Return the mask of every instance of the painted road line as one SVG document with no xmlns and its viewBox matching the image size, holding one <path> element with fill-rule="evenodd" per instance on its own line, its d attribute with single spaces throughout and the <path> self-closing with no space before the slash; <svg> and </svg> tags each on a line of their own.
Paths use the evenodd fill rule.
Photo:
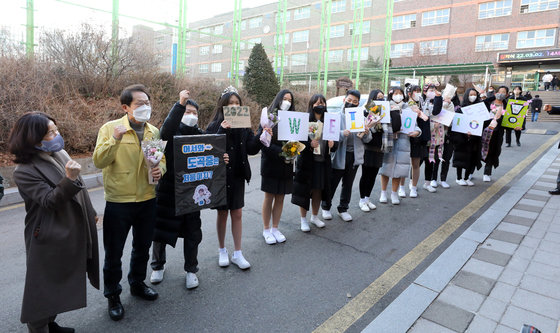
<svg viewBox="0 0 560 333">
<path fill-rule="evenodd" d="M 20 203 L 18 204 L 12 205 L 0 208 L 0 212 L 6 211 L 19 208 L 22 207 L 24 207 L 25 204 L 24 203 Z M 101 186 L 93 188 L 89 189 L 88 188 L 88 192 L 93 192 L 98 190 L 102 190 L 104 188 Z"/>
<path fill-rule="evenodd" d="M 453 216 L 392 266 L 348 303 L 334 314 L 316 329 L 314 333 L 333 332 L 344 332 L 367 312 L 396 285 L 422 262 L 470 217 L 485 205 L 488 201 L 527 167 L 533 163 L 540 155 L 560 140 L 560 134 L 556 134 L 547 141 L 493 184 L 476 198 Z"/>
</svg>

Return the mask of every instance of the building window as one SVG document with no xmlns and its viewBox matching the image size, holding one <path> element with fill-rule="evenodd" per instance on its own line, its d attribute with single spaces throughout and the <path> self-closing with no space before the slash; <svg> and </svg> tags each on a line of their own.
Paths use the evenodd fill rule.
<svg viewBox="0 0 560 333">
<path fill-rule="evenodd" d="M 215 27 L 214 28 L 214 34 L 219 35 L 223 34 L 224 27 L 223 25 L 219 25 Z"/>
<path fill-rule="evenodd" d="M 215 54 L 221 54 L 223 49 L 223 46 L 221 44 L 217 44 L 213 46 L 212 53 Z"/>
<path fill-rule="evenodd" d="M 359 9 L 360 4 L 362 0 L 352 0 L 351 9 L 354 10 L 357 6 Z M 363 8 L 368 8 L 372 6 L 372 0 L 363 0 Z"/>
<path fill-rule="evenodd" d="M 371 22 L 369 21 L 364 21 L 362 25 L 362 34 L 365 34 L 370 33 L 370 28 Z M 353 27 L 353 23 L 350 23 L 349 26 L 349 34 L 352 35 L 355 33 L 355 34 L 359 34 L 359 27 L 358 25 L 356 31 L 354 31 Z"/>
<path fill-rule="evenodd" d="M 507 50 L 509 43 L 509 33 L 499 34 L 481 36 L 477 36 L 476 38 L 475 51 L 480 52 L 484 51 Z"/>
<path fill-rule="evenodd" d="M 555 44 L 555 37 L 556 29 L 541 29 L 543 30 L 524 31 L 518 32 L 517 37 L 517 43 L 516 47 L 519 48 L 543 47 L 552 46 Z"/>
<path fill-rule="evenodd" d="M 291 11 L 287 10 L 286 13 L 286 22 L 290 21 L 291 17 Z M 281 21 L 281 17 L 279 16 L 282 15 L 278 12 L 277 11 L 276 18 L 276 22 Z M 295 15 L 294 18 L 295 20 Z"/>
<path fill-rule="evenodd" d="M 261 26 L 263 21 L 262 15 L 261 17 L 257 17 L 249 19 L 249 28 L 257 28 Z"/>
<path fill-rule="evenodd" d="M 200 47 L 199 50 L 199 55 L 203 56 L 204 55 L 208 55 L 209 53 L 209 46 L 203 46 L 205 47 Z"/>
<path fill-rule="evenodd" d="M 309 31 L 307 30 L 303 31 L 298 31 L 293 33 L 292 39 L 293 43 L 302 42 L 308 42 L 309 38 Z"/>
<path fill-rule="evenodd" d="M 360 50 L 355 50 L 354 53 L 354 60 L 352 61 L 357 61 L 358 57 L 358 53 L 360 53 L 360 59 L 361 61 L 365 61 L 368 60 L 369 52 L 369 48 L 366 47 L 361 49 L 361 52 L 358 51 Z M 349 61 L 350 63 L 352 56 L 352 51 L 353 50 L 349 49 L 347 51 L 347 61 Z"/>
<path fill-rule="evenodd" d="M 200 29 L 200 33 L 199 33 L 201 38 L 208 38 L 211 33 L 211 32 L 210 28 L 202 28 L 204 29 Z"/>
<path fill-rule="evenodd" d="M 289 33 L 285 33 L 284 36 L 284 44 L 289 44 L 290 36 L 290 34 Z M 276 39 L 278 38 L 278 44 L 282 43 L 282 35 L 278 36 L 276 34 L 274 38 L 275 44 L 277 43 Z"/>
<path fill-rule="evenodd" d="M 346 0 L 334 0 L 336 1 L 332 1 L 331 8 L 331 14 L 343 12 L 347 11 L 346 10 Z"/>
<path fill-rule="evenodd" d="M 391 58 L 411 57 L 413 55 L 414 49 L 414 43 L 405 43 L 401 44 L 395 44 L 391 45 L 391 52 L 390 54 Z"/>
<path fill-rule="evenodd" d="M 262 42 L 261 38 L 253 38 L 246 41 L 248 50 L 249 49 L 252 49 L 254 45 Z"/>
<path fill-rule="evenodd" d="M 308 6 L 299 8 L 293 10 L 294 14 L 294 20 L 296 20 L 305 19 L 310 17 L 310 6 Z"/>
<path fill-rule="evenodd" d="M 191 57 L 191 51 L 193 50 L 189 49 L 185 49 L 185 57 L 187 58 Z"/>
<path fill-rule="evenodd" d="M 246 30 L 247 24 L 247 20 L 242 20 L 241 23 L 241 30 Z"/>
<path fill-rule="evenodd" d="M 557 9 L 559 8 L 559 0 L 521 0 L 521 13 L 528 13 L 542 11 Z"/>
<path fill-rule="evenodd" d="M 478 18 L 481 19 L 490 18 L 494 17 L 507 16 L 512 14 L 512 0 L 505 0 L 501 1 L 497 1 L 484 3 L 479 4 L 479 14 Z"/>
<path fill-rule="evenodd" d="M 209 65 L 207 64 L 201 64 L 199 67 L 199 73 L 208 73 L 209 69 Z"/>
<path fill-rule="evenodd" d="M 331 26 L 330 29 L 330 38 L 333 38 L 344 37 L 344 35 L 345 25 L 338 25 L 334 26 Z"/>
<path fill-rule="evenodd" d="M 281 67 L 287 67 L 288 65 L 288 57 L 286 56 L 284 57 L 283 66 Z M 275 66 L 273 67 L 278 67 L 277 64 L 278 63 L 281 61 L 281 57 L 278 57 L 274 62 Z"/>
<path fill-rule="evenodd" d="M 342 62 L 343 58 L 343 50 L 330 50 L 328 54 L 328 61 L 329 63 L 333 63 Z"/>
<path fill-rule="evenodd" d="M 215 73 L 223 71 L 222 70 L 222 64 L 220 63 L 212 63 L 211 66 L 211 72 Z"/>
<path fill-rule="evenodd" d="M 307 60 L 308 60 L 307 54 L 295 54 L 291 56 L 291 66 L 304 66 L 307 64 Z"/>
<path fill-rule="evenodd" d="M 449 18 L 450 10 L 451 9 L 448 8 L 439 10 L 424 12 L 422 15 L 422 26 L 436 25 L 449 23 Z"/>
<path fill-rule="evenodd" d="M 416 14 L 409 14 L 411 15 L 407 15 L 397 16 L 393 18 L 393 23 L 392 30 L 397 30 L 410 28 L 416 26 Z"/>
<path fill-rule="evenodd" d="M 432 41 L 420 42 L 420 53 L 422 56 L 433 55 L 443 55 L 447 53 L 447 39 L 443 39 L 445 40 L 434 40 Z"/>
</svg>

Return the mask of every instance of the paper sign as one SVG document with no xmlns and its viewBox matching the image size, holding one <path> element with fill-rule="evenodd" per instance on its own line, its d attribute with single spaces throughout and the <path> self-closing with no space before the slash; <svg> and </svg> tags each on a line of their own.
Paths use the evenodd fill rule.
<svg viewBox="0 0 560 333">
<path fill-rule="evenodd" d="M 324 113 L 324 122 L 322 138 L 325 141 L 339 141 L 340 137 L 341 120 L 340 113 Z"/>
<path fill-rule="evenodd" d="M 480 115 L 469 115 L 465 114 L 455 113 L 455 116 L 453 120 L 452 127 L 452 131 L 466 134 L 470 132 L 474 136 L 482 136 L 482 132 L 483 128 L 484 118 L 481 118 Z"/>
<path fill-rule="evenodd" d="M 278 126 L 278 140 L 283 141 L 308 141 L 309 117 L 308 113 L 289 111 L 279 111 L 278 114 L 279 121 Z"/>
<path fill-rule="evenodd" d="M 457 89 L 456 87 L 448 83 L 445 88 L 442 92 L 442 97 L 444 100 L 448 98 L 448 99 L 452 99 Z"/>
<path fill-rule="evenodd" d="M 405 134 L 410 134 L 408 133 L 414 132 L 416 127 L 417 113 L 413 111 L 408 108 L 407 108 L 402 111 L 401 118 L 401 123 L 402 123 L 400 131 Z"/>
<path fill-rule="evenodd" d="M 440 113 L 437 115 L 430 118 L 436 122 L 437 122 L 449 127 L 451 124 L 454 118 L 455 114 L 455 112 L 451 112 L 444 109 L 442 109 Z"/>
<path fill-rule="evenodd" d="M 203 209 L 223 206 L 227 205 L 226 188 L 226 167 L 223 158 L 226 148 L 226 134 L 218 135 L 194 135 L 174 136 L 173 144 L 174 148 L 175 186 L 175 212 L 176 216 L 199 211 Z"/>
<path fill-rule="evenodd" d="M 524 120 L 526 114 L 530 103 L 528 101 L 518 100 L 509 100 L 506 109 L 506 111 L 503 117 L 502 124 L 503 127 L 512 128 L 522 127 Z"/>
<path fill-rule="evenodd" d="M 473 104 L 468 106 L 462 107 L 461 108 L 462 113 L 466 115 L 473 116 L 477 116 L 477 119 L 482 119 L 487 120 L 493 118 L 493 116 L 489 113 L 485 103 L 484 102 L 480 102 L 480 103 Z"/>
<path fill-rule="evenodd" d="M 365 108 L 363 107 L 357 107 L 355 108 L 346 108 L 344 113 L 345 119 L 346 129 L 351 132 L 356 133 L 363 132 L 365 129 L 365 124 L 364 126 L 365 120 L 364 114 Z"/>
<path fill-rule="evenodd" d="M 251 128 L 250 109 L 248 106 L 223 106 L 224 115 L 224 119 L 230 122 L 232 128 Z"/>
<path fill-rule="evenodd" d="M 376 106 L 377 105 L 380 105 L 382 109 L 381 110 L 381 123 L 389 124 L 391 123 L 390 114 L 390 102 L 386 101 L 375 101 Z"/>
</svg>

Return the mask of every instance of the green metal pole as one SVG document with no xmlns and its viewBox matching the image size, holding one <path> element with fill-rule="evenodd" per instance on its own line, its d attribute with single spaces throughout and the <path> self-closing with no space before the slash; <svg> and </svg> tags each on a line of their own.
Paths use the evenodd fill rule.
<svg viewBox="0 0 560 333">
<path fill-rule="evenodd" d="M 325 39 L 326 37 L 325 54 L 324 79 L 323 86 L 323 94 L 325 95 L 327 94 L 328 82 L 328 57 L 330 46 L 330 30 L 331 20 L 332 4 L 332 0 L 327 0 L 326 17 L 326 34 Z M 387 1 L 391 1 L 393 0 L 389 0 Z"/>
<path fill-rule="evenodd" d="M 241 0 L 235 0 L 234 5 L 233 20 L 232 43 L 231 65 L 230 76 L 230 82 L 235 85 L 239 87 L 239 63 L 240 49 L 241 27 Z"/>
<path fill-rule="evenodd" d="M 382 82 L 382 86 L 385 92 L 388 92 L 389 80 L 390 54 L 391 48 L 392 29 L 393 13 L 393 8 L 394 0 L 387 0 L 386 26 L 385 37 L 384 51 L 383 70 L 382 74 L 383 76 Z"/>
<path fill-rule="evenodd" d="M 356 1 L 354 1 L 353 24 L 352 34 L 351 39 L 350 63 L 350 67 L 349 76 L 350 80 L 354 79 L 353 78 L 354 68 L 355 45 L 356 41 L 357 21 L 357 15 L 358 9 Z"/>
<path fill-rule="evenodd" d="M 363 31 L 364 8 L 364 0 L 360 0 L 360 5 L 359 24 L 358 51 L 358 55 L 356 73 L 356 89 L 360 90 L 359 89 L 360 70 L 361 64 L 362 41 Z"/>
<path fill-rule="evenodd" d="M 321 14 L 320 31 L 319 56 L 317 70 L 317 89 L 320 89 L 321 83 L 321 73 L 322 75 L 321 68 L 322 62 L 325 58 L 324 57 L 324 43 L 325 23 L 326 1 L 327 0 L 322 0 L 321 5 Z"/>
<path fill-rule="evenodd" d="M 112 13 L 112 51 L 111 55 L 113 59 L 113 62 L 116 63 L 116 59 L 118 56 L 118 50 L 119 28 L 119 0 L 113 0 Z"/>
<path fill-rule="evenodd" d="M 241 30 L 242 8 L 242 0 L 238 0 L 238 6 L 237 13 L 238 11 L 237 20 L 237 26 L 236 47 L 236 57 L 235 61 L 236 75 L 236 87 L 239 87 L 239 64 L 240 52 L 241 34 Z"/>
<path fill-rule="evenodd" d="M 34 57 L 34 0 L 27 0 L 26 3 L 27 22 L 26 27 L 26 53 L 29 59 Z"/>
<path fill-rule="evenodd" d="M 284 77 L 284 71 L 285 47 L 286 26 L 287 4 L 287 0 L 279 0 L 282 4 L 282 12 L 281 16 L 282 32 L 281 39 L 282 37 L 281 46 L 281 64 L 280 83 L 280 87 L 284 86 L 283 85 Z"/>
<path fill-rule="evenodd" d="M 185 63 L 186 37 L 187 33 L 186 29 L 187 21 L 187 0 L 180 0 L 179 5 L 179 25 L 178 29 L 177 66 L 177 73 L 181 74 L 185 74 Z"/>
</svg>

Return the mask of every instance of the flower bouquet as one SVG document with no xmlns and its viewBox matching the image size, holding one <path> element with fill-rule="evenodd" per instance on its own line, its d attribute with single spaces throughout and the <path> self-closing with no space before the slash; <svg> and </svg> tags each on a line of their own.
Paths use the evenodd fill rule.
<svg viewBox="0 0 560 333">
<path fill-rule="evenodd" d="M 273 128 L 279 121 L 279 119 L 276 112 L 270 112 L 269 114 L 267 107 L 262 109 L 261 115 L 260 124 L 263 129 L 268 128 Z M 263 130 L 263 131 L 260 137 L 260 141 L 267 147 L 270 147 L 272 136 L 267 132 Z"/>
<path fill-rule="evenodd" d="M 158 184 L 154 180 L 150 171 L 153 168 L 157 166 L 164 156 L 164 150 L 167 142 L 160 139 L 156 139 L 147 141 L 149 140 L 142 141 L 142 149 L 145 161 L 149 170 L 148 174 L 148 178 L 149 184 Z"/>
<path fill-rule="evenodd" d="M 377 105 L 374 103 L 367 108 L 368 114 L 366 120 L 366 125 L 371 125 L 369 124 L 375 123 L 375 127 L 376 131 L 381 131 L 382 129 L 382 124 L 380 123 L 381 119 L 382 106 L 381 105 Z M 370 128 L 373 126 L 366 126 Z"/>
<path fill-rule="evenodd" d="M 310 140 L 318 140 L 322 137 L 323 123 L 320 121 L 316 121 L 318 122 L 313 122 L 309 123 L 309 129 L 308 133 Z M 318 147 L 314 148 L 313 153 L 313 154 L 317 155 L 321 155 L 320 144 Z"/>
<path fill-rule="evenodd" d="M 288 141 L 283 145 L 282 150 L 282 152 L 278 155 L 284 158 L 285 163 L 290 164 L 288 163 L 293 163 L 293 162 L 298 155 L 305 149 L 305 145 L 297 141 Z"/>
</svg>

